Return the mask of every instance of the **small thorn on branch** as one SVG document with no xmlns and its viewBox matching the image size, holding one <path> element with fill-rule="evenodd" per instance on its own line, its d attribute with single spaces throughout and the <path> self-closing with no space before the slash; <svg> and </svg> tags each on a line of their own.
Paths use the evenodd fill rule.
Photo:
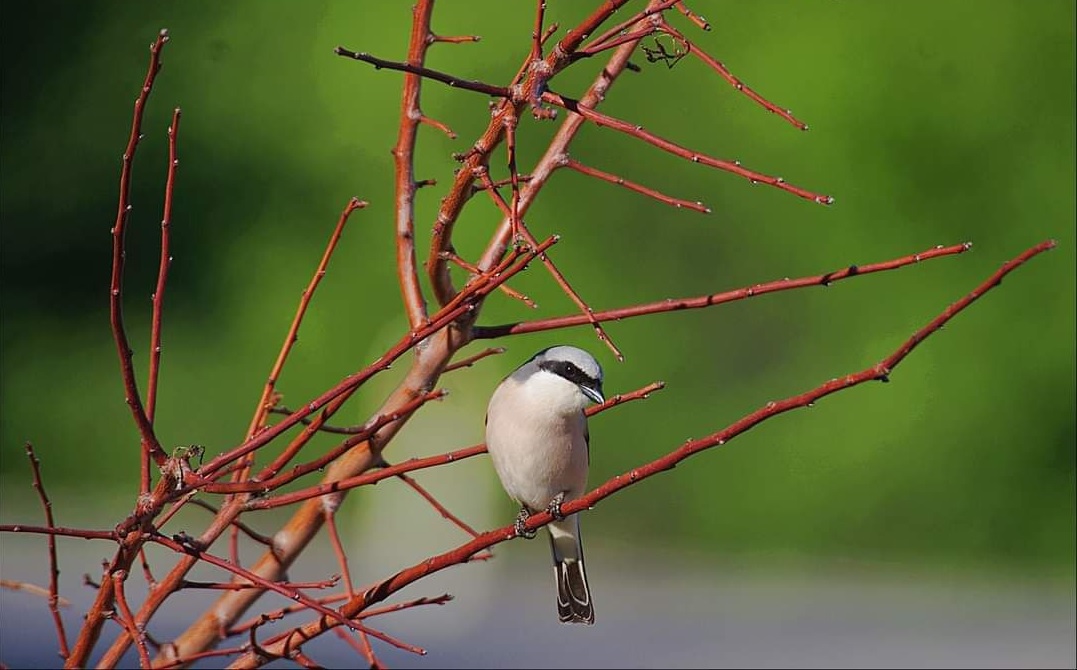
<svg viewBox="0 0 1077 670">
<path fill-rule="evenodd" d="M 475 43 L 481 41 L 481 36 L 477 35 L 446 36 L 430 33 L 427 37 L 427 44 L 442 43 L 454 44 L 469 43 Z"/>
<path fill-rule="evenodd" d="M 457 139 L 457 134 L 445 124 L 423 114 L 419 118 L 420 123 L 423 123 L 441 131 L 450 139 Z"/>
<path fill-rule="evenodd" d="M 443 374 L 464 368 L 470 367 L 480 360 L 493 355 L 498 355 L 503 353 L 507 350 L 503 347 L 488 348 L 476 354 L 451 364 L 445 367 Z"/>
<path fill-rule="evenodd" d="M 556 22 L 549 25 L 545 30 L 542 36 L 541 41 L 541 45 L 545 45 L 545 44 L 549 39 L 559 28 L 559 23 Z"/>
</svg>

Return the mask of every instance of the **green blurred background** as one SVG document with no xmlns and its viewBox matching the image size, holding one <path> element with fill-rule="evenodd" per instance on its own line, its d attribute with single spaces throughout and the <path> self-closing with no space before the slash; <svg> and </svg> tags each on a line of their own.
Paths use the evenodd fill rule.
<svg viewBox="0 0 1077 670">
<path fill-rule="evenodd" d="M 1059 248 L 1034 261 L 915 352 L 885 385 L 866 385 L 774 421 L 600 505 L 586 520 L 593 541 L 639 546 L 639 536 L 691 551 L 779 562 L 835 556 L 948 570 L 995 570 L 1072 578 L 1075 552 L 1075 375 L 1074 4 L 1069 1 L 857 3 L 787 1 L 763 3 L 693 2 L 715 26 L 710 34 L 676 23 L 750 85 L 812 126 L 803 134 L 757 106 L 690 57 L 671 70 L 636 58 L 643 72 L 622 76 L 602 109 L 676 141 L 836 197 L 829 208 L 678 159 L 608 130 L 586 127 L 572 147 L 575 159 L 714 209 L 709 217 L 675 209 L 574 173 L 556 174 L 527 219 L 536 236 L 563 235 L 553 257 L 595 309 L 711 292 L 892 258 L 944 244 L 974 241 L 972 253 L 819 289 L 782 293 L 706 310 L 649 317 L 608 326 L 628 360 L 619 365 L 586 329 L 510 338 L 507 354 L 442 379 L 453 395 L 415 421 L 386 454 L 392 461 L 480 441 L 484 403 L 497 380 L 536 350 L 561 341 L 587 346 L 603 361 L 611 395 L 662 378 L 666 391 L 592 421 L 594 484 L 716 429 L 766 403 L 873 364 L 1006 260 L 1045 238 L 1057 238 Z M 151 40 L 161 26 L 171 30 L 135 166 L 125 309 L 141 382 L 144 376 L 171 108 L 183 107 L 158 425 L 165 445 L 204 444 L 212 455 L 240 441 L 270 364 L 339 211 L 353 194 L 372 203 L 353 218 L 279 387 L 296 406 L 368 362 L 405 331 L 392 262 L 392 159 L 401 77 L 332 55 L 336 45 L 402 59 L 411 15 L 406 3 L 4 3 L 2 13 L 0 300 L 0 478 L 5 520 L 37 518 L 22 442 L 35 442 L 60 514 L 99 509 L 107 527 L 127 511 L 135 488 L 137 435 L 125 405 L 107 318 L 110 244 L 120 160 Z M 532 6 L 477 2 L 440 5 L 433 24 L 440 34 L 481 34 L 480 44 L 434 46 L 427 65 L 464 77 L 505 84 L 528 50 Z M 424 259 L 436 207 L 462 152 L 487 123 L 487 98 L 427 83 L 422 108 L 460 133 L 456 141 L 423 127 L 416 176 L 440 181 L 418 195 L 417 232 Z M 480 320 L 493 323 L 575 311 L 538 265 L 513 282 L 542 305 L 538 315 L 499 294 Z M 490 526 L 511 516 L 486 462 L 431 480 L 448 499 L 465 497 L 480 480 Z M 457 249 L 474 259 L 498 217 L 480 197 L 458 223 Z M 558 125 L 526 118 L 519 133 L 521 170 L 534 163 Z M 374 409 L 401 371 L 395 369 L 363 391 L 346 415 L 356 421 Z M 551 84 L 557 91 L 578 96 L 601 65 L 582 63 Z M 571 26 L 593 3 L 551 2 L 548 18 Z M 492 169 L 505 176 L 503 152 Z"/>
</svg>

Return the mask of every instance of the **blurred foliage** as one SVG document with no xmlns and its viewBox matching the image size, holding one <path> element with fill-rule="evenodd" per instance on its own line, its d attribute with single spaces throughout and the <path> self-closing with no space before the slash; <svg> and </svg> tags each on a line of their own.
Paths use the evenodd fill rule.
<svg viewBox="0 0 1077 670">
<path fill-rule="evenodd" d="M 568 172 L 555 176 L 527 218 L 536 235 L 563 234 L 553 257 L 596 309 L 703 293 L 905 255 L 937 245 L 974 240 L 973 253 L 814 290 L 778 294 L 708 310 L 657 316 L 608 326 L 628 360 L 618 365 L 585 328 L 508 340 L 509 353 L 444 379 L 457 414 L 428 453 L 480 440 L 484 400 L 498 379 L 539 348 L 564 340 L 595 350 L 606 365 L 609 393 L 664 379 L 665 392 L 592 421 L 594 483 L 726 424 L 765 403 L 874 363 L 1007 259 L 1044 238 L 1057 237 L 1060 247 L 1024 268 L 912 355 L 887 385 L 859 388 L 773 421 L 601 506 L 587 520 L 591 537 L 639 537 L 726 552 L 868 556 L 941 565 L 1015 565 L 1050 571 L 1072 569 L 1075 552 L 1075 11 L 1073 2 L 696 2 L 692 6 L 714 23 L 709 34 L 681 26 L 743 80 L 812 125 L 804 134 L 761 109 L 690 57 L 670 68 L 646 64 L 619 80 L 602 109 L 695 148 L 836 196 L 829 208 L 683 161 L 607 130 L 587 127 L 573 146 L 574 158 L 677 196 L 705 201 L 715 213 L 700 217 Z M 392 146 L 401 76 L 333 56 L 337 44 L 396 59 L 405 53 L 410 15 L 406 3 L 243 2 L 222 3 L 2 3 L 0 302 L 0 471 L 5 508 L 32 502 L 21 443 L 35 441 L 53 487 L 102 501 L 134 491 L 137 436 L 125 406 L 107 316 L 110 235 L 120 157 L 152 38 L 162 26 L 172 33 L 136 160 L 125 313 L 143 379 L 171 107 L 184 109 L 158 424 L 165 445 L 204 443 L 212 455 L 239 441 L 298 298 L 340 210 L 353 194 L 373 203 L 353 218 L 280 385 L 295 406 L 369 361 L 404 331 L 393 264 Z M 439 5 L 433 26 L 442 34 L 481 34 L 480 44 L 434 46 L 427 65 L 469 78 L 506 83 L 528 50 L 532 11 L 489 2 Z M 438 199 L 456 165 L 449 154 L 465 149 L 487 121 L 486 98 L 431 83 L 424 87 L 424 110 L 461 134 L 457 141 L 423 127 L 416 174 L 441 182 L 418 196 L 417 231 L 424 258 Z M 478 198 L 458 225 L 457 249 L 474 258 L 497 217 L 491 205 Z M 574 308 L 537 266 L 514 283 L 552 316 Z M 527 170 L 557 126 L 527 118 L 520 125 L 520 165 Z M 554 89 L 577 96 L 602 65 L 594 58 L 555 80 Z M 500 295 L 484 311 L 485 324 L 536 316 Z M 552 2 L 547 19 L 572 26 L 590 3 Z M 349 413 L 355 419 L 375 407 L 391 379 L 376 381 Z M 395 460 L 409 455 L 406 438 L 391 450 Z M 503 152 L 491 168 L 504 177 Z"/>
</svg>

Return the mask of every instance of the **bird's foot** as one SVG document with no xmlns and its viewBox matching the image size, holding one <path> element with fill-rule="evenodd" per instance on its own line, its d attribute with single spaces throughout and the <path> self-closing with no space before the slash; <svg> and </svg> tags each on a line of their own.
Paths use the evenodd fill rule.
<svg viewBox="0 0 1077 670">
<path fill-rule="evenodd" d="M 533 539 L 536 535 L 536 530 L 529 530 L 525 528 L 525 523 L 531 515 L 530 511 L 525 507 L 522 506 L 514 522 L 514 529 L 517 536 L 527 539 Z"/>
<path fill-rule="evenodd" d="M 552 499 L 547 507 L 546 511 L 550 513 L 553 518 L 558 521 L 564 520 L 566 517 L 561 511 L 561 506 L 565 498 L 565 492 L 563 491 L 559 493 Z"/>
</svg>

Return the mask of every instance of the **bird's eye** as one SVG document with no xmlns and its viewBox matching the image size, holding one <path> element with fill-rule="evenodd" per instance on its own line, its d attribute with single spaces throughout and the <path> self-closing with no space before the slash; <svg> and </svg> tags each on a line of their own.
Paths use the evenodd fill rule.
<svg viewBox="0 0 1077 670">
<path fill-rule="evenodd" d="M 571 363 L 566 363 L 566 371 L 570 374 L 575 374 L 579 373 L 579 369 L 575 365 Z"/>
</svg>

